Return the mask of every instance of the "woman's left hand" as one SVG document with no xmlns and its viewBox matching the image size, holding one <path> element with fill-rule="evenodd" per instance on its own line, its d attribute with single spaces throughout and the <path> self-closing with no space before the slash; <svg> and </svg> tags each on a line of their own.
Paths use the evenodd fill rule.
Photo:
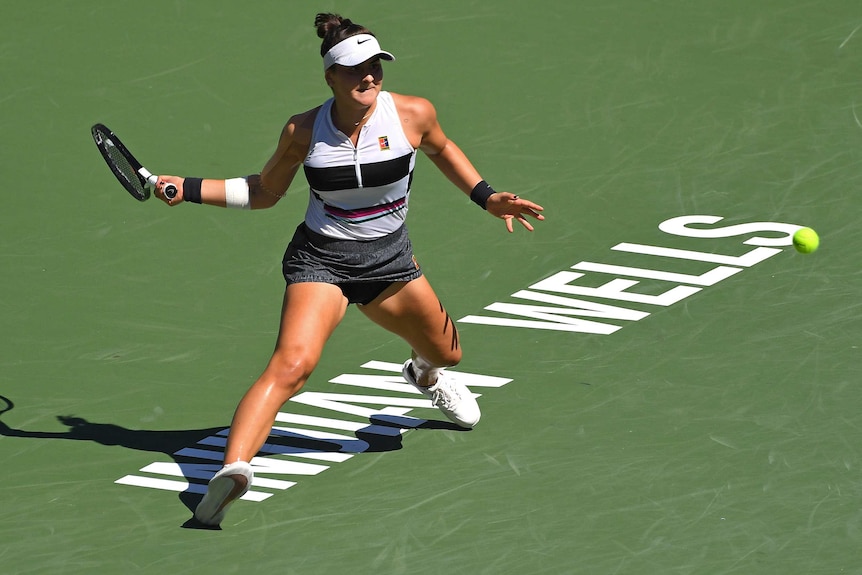
<svg viewBox="0 0 862 575">
<path fill-rule="evenodd" d="M 534 231 L 533 227 L 527 219 L 526 216 L 532 217 L 540 221 L 545 219 L 541 212 L 544 210 L 542 206 L 521 198 L 517 195 L 506 192 L 496 192 L 489 197 L 486 204 L 486 208 L 488 212 L 495 216 L 505 220 L 508 232 L 513 233 L 513 220 L 518 220 L 528 231 Z"/>
</svg>

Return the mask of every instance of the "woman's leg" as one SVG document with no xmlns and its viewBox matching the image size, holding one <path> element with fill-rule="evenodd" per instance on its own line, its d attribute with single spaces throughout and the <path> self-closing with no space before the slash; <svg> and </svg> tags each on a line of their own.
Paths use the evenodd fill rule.
<svg viewBox="0 0 862 575">
<path fill-rule="evenodd" d="M 245 394 L 236 410 L 228 437 L 224 460 L 225 465 L 209 482 L 207 492 L 195 510 L 195 519 L 206 525 L 219 525 L 230 505 L 248 490 L 253 480 L 253 472 L 249 463 L 266 441 L 278 411 L 288 399 L 301 388 L 319 361 L 325 343 L 343 317 L 347 306 L 347 301 L 337 286 L 319 283 L 290 284 L 285 291 L 280 328 L 274 352 L 264 372 Z"/>
<path fill-rule="evenodd" d="M 409 282 L 393 284 L 371 303 L 359 308 L 371 319 L 383 327 L 400 336 L 412 346 L 414 359 L 405 363 L 403 373 L 406 380 L 418 388 L 452 421 L 464 427 L 472 427 L 480 420 L 481 412 L 473 394 L 463 385 L 443 373 L 442 368 L 456 365 L 460 362 L 462 355 L 457 329 L 424 276 Z"/>
<path fill-rule="evenodd" d="M 460 362 L 462 355 L 457 329 L 424 275 L 412 281 L 395 283 L 369 304 L 359 307 L 371 320 L 403 338 L 412 348 L 414 353 L 436 367 L 447 367 L 456 365 Z"/>
<path fill-rule="evenodd" d="M 345 314 L 347 302 L 338 286 L 320 283 L 298 283 L 287 286 L 285 293 L 280 327 L 275 350 L 264 372 L 245 394 L 236 409 L 226 447 L 224 463 L 229 464 L 238 461 L 250 461 L 264 443 L 269 434 L 277 414 L 286 401 L 302 387 L 319 361 L 324 345 Z"/>
</svg>

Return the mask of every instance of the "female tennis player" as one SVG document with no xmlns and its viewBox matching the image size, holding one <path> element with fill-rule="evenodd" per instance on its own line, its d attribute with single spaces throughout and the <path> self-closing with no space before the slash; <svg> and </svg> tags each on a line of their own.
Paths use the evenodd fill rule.
<svg viewBox="0 0 862 575">
<path fill-rule="evenodd" d="M 228 506 L 247 491 L 254 477 L 249 462 L 266 441 L 280 407 L 302 387 L 318 363 L 324 346 L 352 302 L 377 324 L 403 338 L 413 350 L 403 367 L 403 376 L 455 423 L 469 429 L 480 420 L 480 409 L 469 389 L 446 375 L 444 368 L 460 363 L 462 352 L 457 330 L 415 260 L 405 223 L 417 150 L 422 150 L 453 184 L 491 214 L 504 220 L 510 233 L 516 220 L 529 231 L 534 230 L 527 217 L 543 220 L 542 207 L 511 193 L 497 192 L 486 183 L 462 151 L 442 132 L 435 109 L 427 99 L 382 91 L 383 62 L 395 59 L 368 29 L 335 14 L 317 14 L 315 21 L 323 58 L 324 77 L 333 96 L 317 108 L 292 116 L 284 127 L 276 151 L 258 175 L 222 180 L 160 176 L 156 195 L 171 206 L 187 202 L 246 209 L 272 208 L 284 195 L 301 167 L 310 187 L 307 210 L 284 254 L 283 269 L 286 285 L 276 347 L 265 370 L 240 401 L 233 418 L 222 469 L 213 478 L 194 515 L 202 524 L 219 525 Z M 162 189 L 170 182 L 180 190 L 175 199 L 167 200 Z"/>
</svg>

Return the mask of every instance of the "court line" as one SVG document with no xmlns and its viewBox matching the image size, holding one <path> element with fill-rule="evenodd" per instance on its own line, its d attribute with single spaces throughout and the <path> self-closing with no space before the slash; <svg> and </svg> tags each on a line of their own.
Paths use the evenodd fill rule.
<svg viewBox="0 0 862 575">
<path fill-rule="evenodd" d="M 861 27 L 862 29 L 862 24 L 861 24 L 855 28 L 849 35 L 841 44 L 838 49 L 842 49 L 855 34 Z"/>
</svg>

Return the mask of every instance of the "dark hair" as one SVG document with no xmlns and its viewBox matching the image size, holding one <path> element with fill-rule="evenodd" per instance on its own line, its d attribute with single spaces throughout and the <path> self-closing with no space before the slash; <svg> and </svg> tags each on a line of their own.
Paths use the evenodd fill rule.
<svg viewBox="0 0 862 575">
<path fill-rule="evenodd" d="M 349 37 L 361 34 L 374 34 L 363 26 L 353 23 L 350 19 L 342 18 L 340 15 L 331 13 L 318 13 L 315 18 L 314 24 L 317 29 L 317 36 L 323 39 L 320 50 L 321 57 L 323 56 L 335 45 Z"/>
</svg>

